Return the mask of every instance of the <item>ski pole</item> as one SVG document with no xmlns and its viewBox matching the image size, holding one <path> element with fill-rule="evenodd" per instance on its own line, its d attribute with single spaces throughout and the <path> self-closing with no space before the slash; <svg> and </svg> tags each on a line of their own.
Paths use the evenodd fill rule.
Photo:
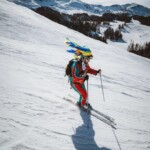
<svg viewBox="0 0 150 150">
<path fill-rule="evenodd" d="M 88 98 L 88 93 L 89 95 L 88 90 L 88 79 L 87 82 L 87 104 L 89 99 Z"/>
<path fill-rule="evenodd" d="M 103 88 L 102 79 L 101 73 L 99 73 L 100 75 L 101 86 L 102 88 L 103 99 L 105 102 L 104 92 Z"/>
<path fill-rule="evenodd" d="M 123 150 L 121 148 L 121 146 L 118 139 L 116 134 L 111 124 L 111 121 L 110 123 L 111 127 L 115 138 L 119 148 L 119 150 Z"/>
<path fill-rule="evenodd" d="M 88 79 L 87 81 L 87 106 L 89 103 L 89 98 L 88 85 Z M 88 118 L 88 127 L 89 129 L 90 117 L 89 119 L 90 115 Z M 88 108 L 87 113 L 90 113 Z"/>
</svg>

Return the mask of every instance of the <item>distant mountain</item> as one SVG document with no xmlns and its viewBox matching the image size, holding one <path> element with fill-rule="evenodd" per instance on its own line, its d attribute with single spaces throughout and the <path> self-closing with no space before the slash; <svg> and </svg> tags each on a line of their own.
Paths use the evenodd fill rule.
<svg viewBox="0 0 150 150">
<path fill-rule="evenodd" d="M 43 6 L 47 6 L 58 11 L 70 14 L 79 13 L 85 13 L 98 15 L 102 15 L 102 14 L 107 12 L 120 13 L 128 13 L 132 15 L 150 16 L 150 9 L 141 5 L 135 3 L 122 5 L 118 5 L 106 6 L 98 5 L 88 4 L 79 0 L 7 0 L 13 2 L 17 4 L 22 5 L 29 8 L 34 9 Z"/>
</svg>

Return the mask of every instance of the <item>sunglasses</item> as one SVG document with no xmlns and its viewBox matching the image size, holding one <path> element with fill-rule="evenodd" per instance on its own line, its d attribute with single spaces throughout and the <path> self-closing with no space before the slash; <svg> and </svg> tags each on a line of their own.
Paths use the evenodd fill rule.
<svg viewBox="0 0 150 150">
<path fill-rule="evenodd" d="M 84 57 L 84 59 L 85 59 L 89 60 L 93 58 L 91 57 Z"/>
</svg>

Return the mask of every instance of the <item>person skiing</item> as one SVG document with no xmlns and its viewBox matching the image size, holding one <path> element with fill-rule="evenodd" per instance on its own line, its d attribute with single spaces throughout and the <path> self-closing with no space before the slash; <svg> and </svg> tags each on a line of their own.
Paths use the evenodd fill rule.
<svg viewBox="0 0 150 150">
<path fill-rule="evenodd" d="M 80 95 L 79 99 L 77 103 L 77 104 L 80 108 L 81 106 L 84 107 L 86 106 L 90 108 L 91 107 L 90 104 L 88 104 L 86 103 L 88 95 L 88 94 L 85 87 L 84 82 L 89 79 L 88 72 L 89 74 L 98 75 L 96 74 L 101 73 L 101 69 L 96 70 L 91 68 L 89 65 L 90 58 L 91 60 L 93 57 L 91 51 L 89 54 L 89 51 L 86 55 L 86 53 L 80 55 L 80 58 L 76 61 L 74 61 L 72 65 L 71 70 L 70 82 L 73 89 Z"/>
</svg>

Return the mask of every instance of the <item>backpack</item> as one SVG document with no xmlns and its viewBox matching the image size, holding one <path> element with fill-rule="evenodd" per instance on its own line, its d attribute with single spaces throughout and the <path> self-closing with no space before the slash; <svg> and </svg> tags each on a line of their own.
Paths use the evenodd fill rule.
<svg viewBox="0 0 150 150">
<path fill-rule="evenodd" d="M 71 68 L 73 64 L 73 63 L 77 60 L 73 59 L 72 60 L 71 59 L 66 67 L 65 72 L 65 76 L 68 75 L 66 76 L 70 77 L 72 76 L 71 69 Z"/>
</svg>

